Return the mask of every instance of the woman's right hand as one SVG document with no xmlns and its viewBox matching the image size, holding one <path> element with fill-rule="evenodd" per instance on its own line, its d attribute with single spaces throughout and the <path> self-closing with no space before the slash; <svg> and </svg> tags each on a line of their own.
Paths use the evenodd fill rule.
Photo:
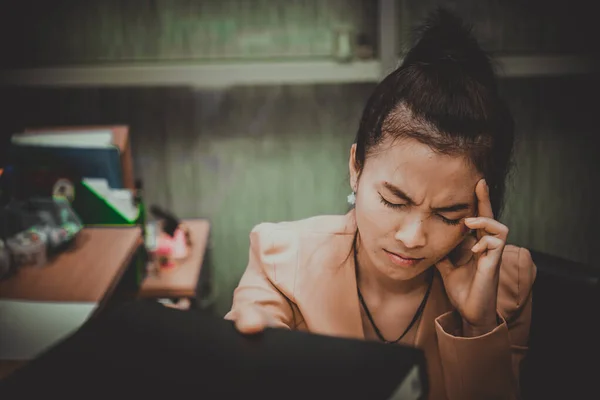
<svg viewBox="0 0 600 400">
<path fill-rule="evenodd" d="M 270 319 L 266 312 L 259 306 L 252 304 L 245 304 L 235 309 L 232 314 L 227 317 L 229 319 L 233 321 L 236 328 L 241 334 L 256 334 L 262 332 L 266 327 L 270 326 Z"/>
</svg>

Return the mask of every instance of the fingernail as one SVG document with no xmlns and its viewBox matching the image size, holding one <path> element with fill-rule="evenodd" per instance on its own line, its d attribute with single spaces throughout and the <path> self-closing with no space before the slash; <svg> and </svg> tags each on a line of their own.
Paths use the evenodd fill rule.
<svg viewBox="0 0 600 400">
<path fill-rule="evenodd" d="M 464 219 L 465 223 L 472 223 L 476 221 L 476 218 L 474 217 L 469 217 Z"/>
<path fill-rule="evenodd" d="M 489 187 L 486 180 L 484 178 L 484 187 L 487 193 L 488 192 L 489 194 Z"/>
</svg>

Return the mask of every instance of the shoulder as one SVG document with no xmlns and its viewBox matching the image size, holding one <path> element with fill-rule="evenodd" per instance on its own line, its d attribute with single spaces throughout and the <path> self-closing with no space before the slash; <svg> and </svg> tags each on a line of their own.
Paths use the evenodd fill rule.
<svg viewBox="0 0 600 400">
<path fill-rule="evenodd" d="M 269 222 L 259 224 L 254 227 L 250 234 L 250 245 L 252 254 L 260 263 L 265 273 L 271 282 L 287 293 L 293 293 L 298 271 L 300 266 L 306 266 L 319 271 L 323 265 L 337 265 L 350 247 L 356 227 L 352 213 L 344 215 L 323 215 L 295 221 L 288 221 L 275 223 Z"/>
<path fill-rule="evenodd" d="M 309 218 L 293 221 L 286 221 L 274 223 L 270 222 L 266 222 L 256 225 L 251 232 L 260 232 L 261 234 L 280 233 L 307 234 L 305 233 L 336 234 L 343 234 L 352 233 L 355 227 L 353 215 L 351 213 L 343 215 L 328 215 L 314 216 Z"/>
<path fill-rule="evenodd" d="M 513 316 L 517 315 L 519 310 L 523 308 L 530 299 L 533 285 L 536 275 L 536 267 L 532 259 L 530 252 L 525 248 L 512 245 L 507 245 L 504 250 L 500 270 L 498 297 L 498 306 L 505 319 L 509 320 Z"/>
<path fill-rule="evenodd" d="M 329 215 L 317 216 L 295 221 L 288 221 L 275 223 L 267 222 L 256 225 L 252 230 L 250 236 L 251 241 L 257 241 L 261 243 L 261 250 L 267 249 L 271 252 L 279 252 L 288 248 L 293 249 L 298 247 L 299 241 L 303 240 L 308 241 L 314 241 L 327 240 L 328 237 L 339 235 L 353 235 L 355 227 L 352 215 L 347 214 L 345 215 Z"/>
</svg>

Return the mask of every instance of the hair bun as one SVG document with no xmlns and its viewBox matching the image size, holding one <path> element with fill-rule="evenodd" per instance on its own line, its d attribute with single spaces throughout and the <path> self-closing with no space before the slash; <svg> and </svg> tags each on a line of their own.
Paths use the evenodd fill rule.
<svg viewBox="0 0 600 400">
<path fill-rule="evenodd" d="M 452 66 L 465 70 L 488 82 L 495 80 L 490 58 L 482 49 L 472 33 L 472 27 L 466 24 L 457 16 L 445 9 L 439 7 L 427 17 L 423 25 L 416 30 L 416 42 L 407 54 L 400 68 L 405 68 L 415 64 L 424 65 L 429 65 L 433 68 L 440 67 L 446 69 Z"/>
</svg>

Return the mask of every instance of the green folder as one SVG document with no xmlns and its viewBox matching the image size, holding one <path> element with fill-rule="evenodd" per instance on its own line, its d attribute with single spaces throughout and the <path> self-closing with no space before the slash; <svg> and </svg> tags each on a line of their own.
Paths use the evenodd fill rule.
<svg viewBox="0 0 600 400">
<path fill-rule="evenodd" d="M 135 225 L 139 219 L 139 211 L 133 200 L 132 193 L 126 189 L 114 189 L 110 188 L 105 179 L 96 179 L 84 178 L 77 186 L 74 199 L 72 203 L 72 207 L 79 217 L 85 226 L 128 226 Z"/>
</svg>

